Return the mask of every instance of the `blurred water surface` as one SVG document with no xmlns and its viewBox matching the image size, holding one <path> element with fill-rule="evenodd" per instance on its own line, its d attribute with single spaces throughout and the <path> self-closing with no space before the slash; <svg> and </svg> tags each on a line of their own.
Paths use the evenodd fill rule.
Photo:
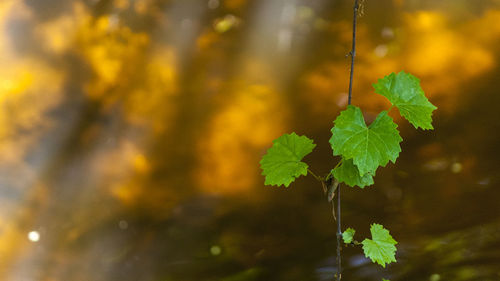
<svg viewBox="0 0 500 281">
<path fill-rule="evenodd" d="M 335 269 L 335 225 L 320 186 L 311 178 L 301 178 L 289 188 L 264 187 L 258 162 L 275 137 L 293 131 L 314 138 L 318 148 L 305 159 L 316 173 L 326 174 L 335 163 L 328 142 L 332 121 L 345 106 L 349 67 L 347 58 L 351 37 L 351 1 L 329 0 L 1 0 L 0 5 L 0 280 L 18 281 L 45 280 L 155 280 L 172 281 L 332 280 Z M 421 78 L 422 85 L 431 101 L 440 108 L 434 114 L 434 131 L 417 131 L 394 113 L 404 140 L 399 161 L 378 171 L 375 185 L 364 190 L 343 187 L 343 226 L 357 228 L 360 237 L 368 235 L 370 223 L 383 223 L 398 241 L 398 262 L 383 269 L 365 259 L 360 249 L 347 248 L 344 252 L 344 280 L 500 280 L 500 150 L 500 93 L 500 0 L 427 0 L 365 0 L 360 16 L 357 61 L 353 102 L 363 109 L 369 122 L 389 104 L 382 97 L 374 94 L 370 85 L 388 73 L 406 70 Z"/>
</svg>

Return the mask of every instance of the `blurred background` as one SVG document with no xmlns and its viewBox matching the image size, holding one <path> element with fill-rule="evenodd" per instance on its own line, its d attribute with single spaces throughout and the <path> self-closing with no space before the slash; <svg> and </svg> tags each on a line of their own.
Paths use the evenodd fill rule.
<svg viewBox="0 0 500 281">
<path fill-rule="evenodd" d="M 258 162 L 276 137 L 293 131 L 315 139 L 318 148 L 304 159 L 317 174 L 326 175 L 336 162 L 328 142 L 333 119 L 346 107 L 353 1 L 341 0 L 1 0 L 0 5 L 0 281 L 124 280 L 173 281 L 332 280 L 335 270 L 335 224 L 320 185 L 312 177 L 302 177 L 289 188 L 264 186 Z M 365 0 L 360 11 L 358 45 L 353 104 L 362 107 L 368 122 L 390 104 L 372 90 L 371 84 L 391 72 L 407 71 L 419 77 L 427 96 L 439 109 L 434 112 L 434 131 L 417 130 L 393 113 L 404 140 L 398 162 L 379 169 L 373 186 L 364 189 L 343 187 L 343 227 L 356 227 L 358 239 L 368 236 L 370 223 L 382 223 L 398 242 L 397 262 L 384 269 L 364 258 L 361 248 L 345 248 L 343 280 L 500 280 L 500 110 L 500 0 Z"/>
</svg>

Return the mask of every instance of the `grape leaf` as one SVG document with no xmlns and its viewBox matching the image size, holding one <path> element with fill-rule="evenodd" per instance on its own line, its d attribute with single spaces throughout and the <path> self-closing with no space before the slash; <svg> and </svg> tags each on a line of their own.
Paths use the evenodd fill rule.
<svg viewBox="0 0 500 281">
<path fill-rule="evenodd" d="M 347 109 L 341 112 L 341 113 L 334 122 L 335 126 L 331 129 L 332 135 L 330 142 L 334 155 L 341 155 L 346 159 L 352 159 L 354 164 L 358 168 L 360 176 L 364 176 L 368 173 L 374 174 L 378 166 L 384 166 L 390 161 L 395 162 L 401 150 L 399 144 L 402 140 L 397 129 L 397 125 L 393 122 L 392 118 L 388 116 L 387 111 L 382 111 L 371 125 L 367 127 L 360 109 L 355 106 L 349 105 Z"/>
<path fill-rule="evenodd" d="M 425 130 L 429 129 L 433 129 L 432 122 L 432 112 L 438 108 L 428 101 L 420 85 L 420 80 L 411 74 L 402 71 L 397 74 L 393 73 L 379 80 L 378 83 L 373 84 L 375 92 L 388 98 L 391 103 L 399 109 L 400 114 L 412 124 L 416 128 L 421 128 Z"/>
<path fill-rule="evenodd" d="M 265 185 L 283 185 L 286 187 L 298 177 L 301 175 L 307 175 L 308 164 L 300 161 L 316 147 L 312 140 L 304 136 L 299 136 L 294 133 L 289 134 L 285 134 L 273 141 L 273 146 L 269 149 L 260 162 L 263 176 L 265 176 Z"/>
<path fill-rule="evenodd" d="M 364 253 L 366 257 L 379 264 L 385 268 L 386 263 L 396 262 L 395 256 L 396 248 L 395 246 L 397 243 L 383 226 L 378 224 L 372 224 L 370 230 L 373 239 L 365 239 L 362 241 Z"/>
<path fill-rule="evenodd" d="M 355 233 L 355 230 L 351 228 L 347 228 L 342 234 L 342 236 L 344 243 L 349 244 L 353 241 L 353 237 Z"/>
<path fill-rule="evenodd" d="M 342 182 L 352 187 L 357 186 L 361 188 L 374 184 L 373 177 L 371 173 L 367 173 L 361 177 L 358 168 L 354 164 L 352 159 L 343 159 L 340 166 L 335 168 L 332 172 L 334 177 L 340 182 Z"/>
</svg>

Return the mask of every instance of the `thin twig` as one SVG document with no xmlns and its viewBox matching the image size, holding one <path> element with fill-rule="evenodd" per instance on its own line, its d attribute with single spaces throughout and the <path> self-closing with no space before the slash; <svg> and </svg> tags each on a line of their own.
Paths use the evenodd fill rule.
<svg viewBox="0 0 500 281">
<path fill-rule="evenodd" d="M 353 79 L 354 73 L 354 66 L 356 54 L 356 32 L 358 11 L 359 5 L 358 0 L 354 0 L 353 17 L 353 29 L 352 44 L 352 48 L 350 52 L 351 61 L 350 78 L 349 82 L 348 103 L 350 106 L 352 98 Z M 337 239 L 337 280 L 340 281 L 342 272 L 341 263 L 342 231 L 341 228 L 341 193 L 340 195 L 341 186 L 339 185 L 337 189 L 337 235 L 336 233 Z"/>
</svg>

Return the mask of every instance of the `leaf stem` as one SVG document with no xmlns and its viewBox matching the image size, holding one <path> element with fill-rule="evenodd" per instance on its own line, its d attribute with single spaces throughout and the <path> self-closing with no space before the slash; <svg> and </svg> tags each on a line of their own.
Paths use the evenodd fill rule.
<svg viewBox="0 0 500 281">
<path fill-rule="evenodd" d="M 349 243 L 345 245 L 358 246 L 362 245 L 362 243 L 356 240 L 354 240 L 350 243 Z"/>
<path fill-rule="evenodd" d="M 334 168 L 334 169 L 338 167 L 342 164 L 343 160 L 343 157 L 336 165 Z"/>
<path fill-rule="evenodd" d="M 315 174 L 313 171 L 308 168 L 307 167 L 308 172 L 317 180 L 321 182 L 323 182 L 323 179 Z"/>
<path fill-rule="evenodd" d="M 358 241 L 354 240 L 353 240 L 351 244 L 359 246 L 360 245 L 362 245 L 362 243 Z"/>
</svg>

